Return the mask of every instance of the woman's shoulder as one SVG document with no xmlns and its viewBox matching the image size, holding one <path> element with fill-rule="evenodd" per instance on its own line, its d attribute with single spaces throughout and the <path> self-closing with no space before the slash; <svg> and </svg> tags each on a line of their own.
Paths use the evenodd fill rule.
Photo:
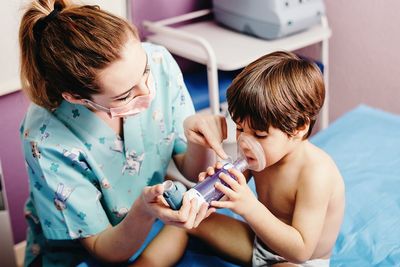
<svg viewBox="0 0 400 267">
<path fill-rule="evenodd" d="M 68 140 L 68 135 L 72 134 L 68 128 L 50 111 L 42 107 L 32 103 L 29 107 L 23 120 L 20 127 L 20 136 L 22 141 L 37 142 L 44 145 L 50 140 L 54 143 L 55 142 L 61 142 Z M 59 139 L 61 140 L 54 140 Z"/>
<path fill-rule="evenodd" d="M 24 118 L 22 122 L 22 124 L 27 125 L 32 124 L 36 124 L 41 122 L 42 120 L 51 116 L 51 112 L 48 110 L 42 107 L 35 104 L 36 103 L 31 103 L 29 106 Z"/>
<path fill-rule="evenodd" d="M 151 43 L 144 42 L 143 41 L 142 46 L 146 52 L 147 53 L 150 66 L 159 66 L 167 69 L 176 64 L 175 60 L 171 54 L 165 47 Z"/>
<path fill-rule="evenodd" d="M 169 52 L 164 46 L 151 43 L 147 42 L 142 42 L 142 46 L 145 50 L 146 52 L 151 54 L 158 53 L 166 54 L 170 54 Z"/>
</svg>

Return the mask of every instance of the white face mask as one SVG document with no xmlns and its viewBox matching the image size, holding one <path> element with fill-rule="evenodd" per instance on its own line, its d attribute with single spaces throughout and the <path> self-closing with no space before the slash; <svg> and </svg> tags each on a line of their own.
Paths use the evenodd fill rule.
<svg viewBox="0 0 400 267">
<path fill-rule="evenodd" d="M 84 99 L 85 103 L 95 109 L 105 112 L 109 114 L 110 118 L 120 117 L 131 116 L 135 115 L 147 109 L 150 105 L 156 94 L 154 82 L 152 74 L 149 69 L 149 75 L 147 79 L 146 83 L 149 93 L 144 95 L 137 96 L 133 98 L 127 103 L 122 106 L 118 107 L 111 108 L 107 108 L 88 99 Z"/>
</svg>

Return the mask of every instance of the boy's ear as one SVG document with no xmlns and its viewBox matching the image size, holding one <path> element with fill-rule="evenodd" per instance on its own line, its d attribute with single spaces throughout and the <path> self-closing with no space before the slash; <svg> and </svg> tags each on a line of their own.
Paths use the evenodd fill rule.
<svg viewBox="0 0 400 267">
<path fill-rule="evenodd" d="M 77 96 L 75 96 L 67 92 L 62 92 L 62 97 L 67 101 L 73 104 L 75 104 L 84 105 L 85 103 L 82 99 Z"/>
<path fill-rule="evenodd" d="M 293 136 L 294 138 L 302 140 L 304 139 L 304 136 L 306 136 L 309 130 L 310 124 L 308 120 L 305 124 L 299 127 L 294 131 Z"/>
</svg>

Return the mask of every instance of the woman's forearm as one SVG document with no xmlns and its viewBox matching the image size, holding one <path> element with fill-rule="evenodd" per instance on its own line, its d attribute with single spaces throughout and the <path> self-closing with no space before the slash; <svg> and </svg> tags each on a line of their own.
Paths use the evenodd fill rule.
<svg viewBox="0 0 400 267">
<path fill-rule="evenodd" d="M 155 220 L 155 218 L 144 211 L 141 206 L 141 201 L 140 197 L 132 206 L 132 207 L 124 219 L 117 225 L 113 227 L 110 227 L 95 236 L 90 237 L 83 240 L 82 243 L 86 248 L 92 254 L 97 258 L 103 261 L 113 263 L 126 261 L 140 248 L 148 234 Z"/>
<path fill-rule="evenodd" d="M 199 173 L 205 171 L 208 166 L 214 166 L 216 160 L 216 156 L 215 152 L 211 149 L 200 145 L 189 142 L 187 150 L 182 160 L 180 170 L 183 175 L 188 179 L 194 182 L 197 182 Z"/>
</svg>

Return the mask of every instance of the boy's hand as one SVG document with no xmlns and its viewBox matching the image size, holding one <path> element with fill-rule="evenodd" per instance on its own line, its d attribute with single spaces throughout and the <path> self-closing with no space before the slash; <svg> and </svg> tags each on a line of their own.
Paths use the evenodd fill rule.
<svg viewBox="0 0 400 267">
<path fill-rule="evenodd" d="M 206 177 L 211 176 L 214 174 L 216 169 L 220 169 L 224 166 L 223 165 L 221 162 L 217 162 L 214 167 L 211 166 L 207 168 L 206 172 L 201 172 L 198 176 L 198 181 L 199 183 L 203 181 Z"/>
<path fill-rule="evenodd" d="M 231 178 L 230 176 L 224 173 L 220 173 L 219 178 L 225 182 L 229 187 L 226 186 L 218 182 L 215 184 L 215 188 L 225 194 L 226 200 L 212 201 L 211 204 L 213 207 L 220 208 L 227 208 L 240 215 L 243 217 L 250 211 L 249 207 L 254 207 L 258 201 L 257 197 L 254 194 L 247 184 L 245 176 L 239 171 L 233 168 L 228 170 L 230 174 L 236 178 L 236 180 Z"/>
<path fill-rule="evenodd" d="M 227 138 L 227 126 L 226 121 L 224 117 L 219 115 L 213 115 L 195 114 L 185 119 L 184 124 L 184 129 L 185 135 L 188 141 L 206 147 L 212 148 L 217 154 L 220 158 L 224 159 L 228 158 L 222 147 L 222 141 Z"/>
<path fill-rule="evenodd" d="M 161 185 L 157 185 L 153 186 L 149 186 L 145 187 L 142 193 L 143 208 L 145 212 L 152 216 L 161 220 L 166 224 L 172 225 L 183 228 L 190 229 L 198 226 L 201 221 L 208 217 L 211 213 L 215 211 L 213 208 L 209 209 L 206 203 L 201 206 L 199 210 L 197 210 L 197 200 L 193 199 L 190 201 L 184 197 L 182 205 L 180 209 L 176 211 L 171 209 L 166 202 L 163 196 L 164 191 L 164 187 Z"/>
</svg>

